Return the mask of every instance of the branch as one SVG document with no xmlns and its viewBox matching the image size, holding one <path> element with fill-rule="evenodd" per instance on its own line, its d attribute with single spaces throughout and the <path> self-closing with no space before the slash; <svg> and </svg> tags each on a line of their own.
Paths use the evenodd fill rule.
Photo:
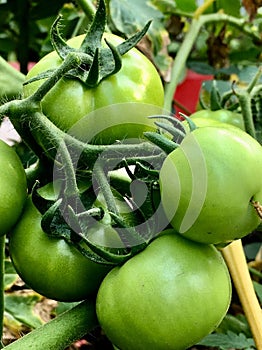
<svg viewBox="0 0 262 350">
<path fill-rule="evenodd" d="M 172 103 L 174 94 L 183 72 L 184 68 L 186 67 L 186 63 L 192 49 L 196 41 L 200 31 L 203 26 L 209 23 L 227 23 L 235 27 L 245 34 L 249 36 L 254 40 L 260 42 L 262 41 L 262 39 L 258 31 L 253 30 L 249 24 L 242 18 L 238 18 L 222 13 L 216 13 L 212 14 L 202 15 L 197 18 L 193 18 L 189 29 L 186 35 L 174 60 L 172 68 L 170 82 L 166 84 L 165 91 L 166 92 L 165 99 L 164 110 L 170 110 Z"/>
</svg>

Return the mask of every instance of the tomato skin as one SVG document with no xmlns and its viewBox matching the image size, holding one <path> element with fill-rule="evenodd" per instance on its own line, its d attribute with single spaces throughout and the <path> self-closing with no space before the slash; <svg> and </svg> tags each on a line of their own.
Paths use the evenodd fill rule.
<svg viewBox="0 0 262 350">
<path fill-rule="evenodd" d="M 231 125 L 238 127 L 243 130 L 245 130 L 244 122 L 243 117 L 240 113 L 233 112 L 225 109 L 221 109 L 219 110 L 214 110 L 216 111 L 208 110 L 200 110 L 190 115 L 190 117 L 193 121 L 198 119 L 199 118 L 203 119 L 214 120 Z"/>
<path fill-rule="evenodd" d="M 52 88 L 42 101 L 43 113 L 56 125 L 62 130 L 67 131 L 80 120 L 88 114 L 101 108 L 123 103 L 140 103 L 157 107 L 163 107 L 164 99 L 164 92 L 162 83 L 158 73 L 153 65 L 144 55 L 134 48 L 125 54 L 122 59 L 122 67 L 119 72 L 105 79 L 95 88 L 88 88 L 81 81 L 74 79 L 62 79 Z M 112 116 L 113 120 L 119 123 L 114 128 L 115 135 L 113 140 L 110 136 L 112 128 L 108 130 L 101 136 L 97 138 L 97 143 L 111 143 L 118 139 L 142 136 L 143 131 L 147 130 L 155 126 L 152 120 L 148 121 L 145 115 L 133 113 L 130 114 L 128 104 L 126 107 Z M 57 68 L 62 62 L 56 52 L 52 52 L 41 59 L 28 73 L 27 78 L 31 78 L 48 69 Z M 29 97 L 43 83 L 43 79 L 24 86 L 24 95 Z M 73 47 L 79 47 L 85 35 L 81 35 L 69 40 L 68 44 Z M 106 38 L 115 45 L 120 44 L 124 39 L 112 34 L 105 34 Z M 93 124 L 102 124 L 106 130 L 108 116 L 103 114 L 98 122 L 94 121 Z M 140 121 L 145 124 L 141 129 L 135 125 Z M 128 121 L 134 125 L 122 125 Z M 148 115 L 153 114 L 150 109 Z M 136 108 L 137 113 L 139 112 L 139 108 Z"/>
<path fill-rule="evenodd" d="M 190 239 L 205 243 L 226 243 L 244 236 L 250 233 L 258 226 L 261 221 L 250 201 L 262 201 L 262 146 L 248 134 L 238 128 L 233 127 L 228 128 L 213 126 L 205 126 L 187 134 L 179 148 L 168 155 L 164 162 L 160 172 L 160 184 L 162 203 L 166 214 L 171 224 L 175 230 Z"/>
<path fill-rule="evenodd" d="M 101 282 L 104 277 L 108 272 L 110 268 L 91 261 L 86 258 L 74 247 L 62 239 L 58 239 L 50 237 L 42 231 L 41 224 L 41 215 L 33 204 L 30 197 L 26 203 L 23 215 L 18 223 L 12 231 L 9 237 L 9 246 L 11 259 L 17 272 L 24 282 L 28 284 L 31 288 L 40 294 L 48 298 L 60 301 L 70 302 L 83 300 L 96 293 Z"/>
<path fill-rule="evenodd" d="M 196 118 L 190 118 L 194 123 L 196 126 L 197 127 L 216 126 L 222 128 L 236 128 L 236 126 L 227 123 L 221 122 L 215 119 L 198 117 Z M 187 131 L 191 130 L 189 128 L 188 122 L 185 120 L 183 123 L 186 130 Z"/>
<path fill-rule="evenodd" d="M 142 350 L 146 349 L 163 350 L 183 350 L 195 344 L 217 327 L 225 315 L 229 306 L 231 297 L 231 283 L 227 268 L 219 252 L 212 246 L 204 245 L 184 239 L 172 230 L 168 230 L 153 241 L 146 249 L 129 260 L 123 266 L 114 268 L 104 279 L 99 289 L 97 296 L 96 309 L 99 322 L 108 338 L 121 350 Z"/>
<path fill-rule="evenodd" d="M 0 236 L 7 234 L 12 227 L 18 219 L 22 211 L 27 195 L 27 188 L 26 175 L 22 164 L 18 156 L 13 148 L 4 142 L 5 141 L 0 140 L 0 166 L 1 170 L 0 191 Z"/>
</svg>

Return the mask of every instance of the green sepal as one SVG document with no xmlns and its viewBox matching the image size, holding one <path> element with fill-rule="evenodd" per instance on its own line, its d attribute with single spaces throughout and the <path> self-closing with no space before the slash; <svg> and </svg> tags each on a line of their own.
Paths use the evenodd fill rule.
<svg viewBox="0 0 262 350">
<path fill-rule="evenodd" d="M 99 54 L 99 49 L 98 47 L 95 51 L 94 58 L 90 67 L 88 73 L 86 77 L 85 83 L 90 87 L 95 87 L 97 84 L 98 86 L 99 78 L 99 61 L 100 52 Z M 78 72 L 75 72 L 75 76 L 76 74 L 80 79 L 83 77 L 82 74 L 80 74 L 82 77 L 79 76 Z M 84 71 L 83 70 L 83 75 L 88 72 Z"/>
<path fill-rule="evenodd" d="M 69 46 L 60 34 L 58 27 L 60 22 L 62 18 L 62 15 L 58 15 L 51 27 L 50 36 L 53 47 L 58 54 L 61 59 L 64 60 L 69 53 L 71 52 L 75 52 L 78 50 Z"/>
<path fill-rule="evenodd" d="M 148 245 L 147 240 L 139 232 L 138 233 L 134 227 L 128 227 L 122 217 L 112 212 L 109 212 L 110 215 L 116 223 L 118 227 L 116 230 L 125 247 L 129 248 L 131 251 L 130 255 L 131 254 L 132 256 L 141 251 Z M 124 229 L 123 233 L 122 229 Z"/>
<path fill-rule="evenodd" d="M 151 20 L 146 23 L 146 24 L 142 29 L 142 30 L 138 32 L 131 37 L 126 40 L 122 43 L 117 46 L 117 48 L 121 56 L 122 56 L 129 51 L 141 40 L 148 30 L 151 24 L 152 20 Z"/>
<path fill-rule="evenodd" d="M 183 113 L 179 112 L 181 113 L 179 113 L 181 117 L 182 117 L 186 120 L 189 127 L 190 132 L 192 132 L 198 128 L 192 119 Z"/>
<path fill-rule="evenodd" d="M 73 209 L 74 208 L 68 207 L 69 218 L 70 222 L 75 226 L 79 225 L 78 237 L 82 240 L 78 242 L 80 243 L 74 242 L 77 249 L 85 256 L 90 254 L 90 251 L 99 257 L 100 261 L 96 260 L 96 262 L 105 264 L 106 263 L 110 265 L 116 265 L 122 263 L 131 257 L 131 253 L 124 248 L 118 248 L 116 253 L 111 249 L 100 246 L 91 242 L 88 237 L 88 228 L 97 222 L 91 219 L 95 217 L 91 215 L 99 215 L 100 208 L 93 208 L 84 213 L 76 214 Z"/>
<path fill-rule="evenodd" d="M 37 180 L 33 186 L 31 191 L 31 195 L 32 201 L 34 205 L 41 214 L 43 214 L 54 204 L 54 200 L 53 199 L 51 200 L 44 198 L 40 195 L 38 191 L 40 188 L 40 182 Z"/>
<path fill-rule="evenodd" d="M 115 74 L 121 69 L 122 65 L 122 58 L 118 47 L 116 47 L 109 42 L 109 41 L 105 39 L 105 41 L 110 50 L 111 50 L 111 54 L 113 55 L 114 61 L 114 65 L 109 69 L 107 64 L 106 63 L 107 58 L 111 58 L 110 57 L 106 57 L 110 54 L 108 50 L 104 51 L 104 55 L 102 55 L 101 74 L 105 78 L 108 76 Z M 109 60 L 109 64 L 110 63 L 113 61 Z M 104 63 L 103 61 L 104 59 Z"/>
<path fill-rule="evenodd" d="M 162 149 L 166 154 L 168 154 L 175 150 L 175 149 L 179 147 L 179 144 L 176 143 L 169 139 L 163 135 L 156 132 L 144 132 L 144 136 L 151 142 Z"/>
<path fill-rule="evenodd" d="M 61 20 L 61 16 L 58 16 L 51 28 L 51 33 L 50 33 L 52 44 L 57 53 L 63 61 L 69 53 L 73 52 L 80 56 L 81 63 L 78 68 L 70 70 L 66 75 L 66 77 L 79 80 L 88 87 L 92 88 L 96 86 L 104 79 L 118 72 L 122 66 L 122 56 L 134 47 L 142 38 L 146 33 L 151 23 L 151 20 L 145 25 L 143 29 L 117 46 L 115 46 L 105 39 L 106 47 L 102 45 L 103 36 L 107 20 L 105 2 L 104 0 L 100 0 L 98 6 L 95 16 L 79 49 L 70 47 L 60 34 L 59 29 L 59 25 Z M 27 84 L 31 82 L 49 77 L 54 71 L 50 70 L 40 74 L 26 82 Z"/>
<path fill-rule="evenodd" d="M 151 116 L 148 118 L 153 119 L 161 119 L 159 120 L 161 121 L 156 121 L 155 124 L 161 130 L 167 131 L 172 137 L 172 141 L 178 144 L 180 144 L 185 136 L 186 136 L 186 132 L 183 123 L 175 117 L 167 115 L 157 115 L 155 116 Z M 161 120 L 165 120 L 169 122 L 170 123 L 162 122 Z"/>
<path fill-rule="evenodd" d="M 218 91 L 216 80 L 212 81 L 212 85 L 210 95 L 210 107 L 211 111 L 221 110 L 220 109 L 222 108 L 221 103 L 221 96 L 219 90 Z"/>
<path fill-rule="evenodd" d="M 139 162 L 136 162 L 135 170 L 135 174 L 136 176 L 139 175 L 138 177 L 139 179 L 144 181 L 148 180 L 150 181 L 155 180 L 159 178 L 159 170 L 161 169 L 154 169 L 151 167 L 147 166 L 144 164 L 138 161 Z M 161 168 L 161 165 L 160 166 Z"/>
<path fill-rule="evenodd" d="M 50 236 L 51 236 L 55 238 L 63 238 L 67 240 L 69 240 L 71 236 L 71 230 L 64 220 L 61 213 L 61 207 L 62 199 L 58 199 L 43 215 L 41 221 L 41 227 L 44 232 Z"/>
<path fill-rule="evenodd" d="M 82 232 L 81 222 L 79 220 L 78 214 L 75 213 L 72 207 L 68 206 L 66 211 L 67 221 L 64 217 L 61 209 L 62 199 L 58 199 L 47 211 L 42 217 L 41 226 L 44 232 L 51 237 L 58 239 L 64 239 L 68 244 L 72 244 L 83 256 L 96 263 L 106 265 L 116 265 L 121 263 L 129 258 L 130 253 L 124 255 L 114 254 L 108 251 L 104 247 L 100 247 L 90 242 Z M 85 229 L 87 229 L 88 223 L 92 219 L 87 210 L 85 217 Z M 70 226 L 65 222 L 70 222 Z"/>
<path fill-rule="evenodd" d="M 153 119 L 163 119 L 169 121 L 175 128 L 179 130 L 182 136 L 185 136 L 186 132 L 185 128 L 183 124 L 180 120 L 173 116 L 169 115 L 153 115 L 148 117 L 148 118 Z"/>
<path fill-rule="evenodd" d="M 23 84 L 24 85 L 26 85 L 36 81 L 48 78 L 55 72 L 55 69 L 51 69 L 47 70 L 37 75 L 36 76 L 26 80 Z"/>
<path fill-rule="evenodd" d="M 101 43 L 103 35 L 106 26 L 107 18 L 105 0 L 99 0 L 97 10 L 95 14 L 92 22 L 82 43 L 80 47 L 80 51 L 85 53 L 91 56 L 94 56 L 96 49 L 101 47 Z"/>
</svg>

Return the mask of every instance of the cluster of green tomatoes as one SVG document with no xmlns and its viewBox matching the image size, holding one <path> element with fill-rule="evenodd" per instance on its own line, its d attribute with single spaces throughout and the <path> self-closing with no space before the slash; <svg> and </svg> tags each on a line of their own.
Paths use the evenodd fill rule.
<svg viewBox="0 0 262 350">
<path fill-rule="evenodd" d="M 210 112 L 205 115 L 192 117 L 197 127 L 190 131 L 185 123 L 182 142 L 175 148 L 166 153 L 160 168 L 154 174 L 158 186 L 159 204 L 162 208 L 167 224 L 158 232 L 153 232 L 145 248 L 122 263 L 105 265 L 89 259 L 66 240 L 48 235 L 42 228 L 42 214 L 34 204 L 31 194 L 27 190 L 26 173 L 14 149 L 4 143 L 0 142 L 0 165 L 1 169 L 0 196 L 0 233 L 8 234 L 10 255 L 17 272 L 27 285 L 45 297 L 67 302 L 78 301 L 95 296 L 98 321 L 107 336 L 118 349 L 125 350 L 150 350 L 186 349 L 198 342 L 218 326 L 228 311 L 231 299 L 231 282 L 227 267 L 217 246 L 227 244 L 254 231 L 261 221 L 256 209 L 258 204 L 262 202 L 262 146 L 238 126 L 231 125 L 230 121 L 214 120 Z M 121 69 L 115 74 L 103 80 L 95 88 L 86 87 L 80 80 L 65 77 L 55 84 L 41 102 L 42 113 L 58 128 L 66 133 L 85 116 L 86 126 L 80 133 L 91 132 L 98 122 L 93 118 L 87 119 L 92 112 L 108 106 L 133 102 L 138 106 L 145 104 L 161 108 L 163 104 L 163 87 L 158 74 L 147 58 L 136 49 L 132 49 L 123 56 Z M 123 138 L 147 141 L 144 132 L 157 130 L 155 123 L 142 113 L 121 109 L 126 113 L 109 115 L 115 126 L 108 125 L 106 115 L 99 122 L 102 131 L 94 138 L 90 137 L 91 142 L 101 145 L 117 143 L 121 145 Z M 103 216 L 103 226 L 99 220 L 85 234 L 96 238 L 101 244 L 111 238 L 118 240 L 116 225 L 109 212 Z M 49 69 L 53 69 L 61 65 L 61 58 L 54 52 L 41 59 L 28 74 L 28 80 Z M 24 97 L 32 95 L 42 83 L 41 79 L 24 86 Z M 96 197 L 89 207 L 99 207 L 103 201 L 105 214 L 108 203 Z M 118 46 L 122 39 L 109 34 L 106 39 Z M 84 37 L 76 37 L 69 43 L 78 48 Z M 41 136 L 41 129 L 34 129 L 31 136 L 38 140 Z M 230 115 L 225 111 L 219 111 L 217 119 Z M 41 138 L 40 148 L 45 143 Z M 130 179 L 131 186 L 134 179 Z"/>
</svg>

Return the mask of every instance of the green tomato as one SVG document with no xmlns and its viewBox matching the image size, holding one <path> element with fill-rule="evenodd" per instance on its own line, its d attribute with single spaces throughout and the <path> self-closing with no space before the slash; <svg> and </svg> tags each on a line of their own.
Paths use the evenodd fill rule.
<svg viewBox="0 0 262 350">
<path fill-rule="evenodd" d="M 160 188 L 163 207 L 169 221 L 176 231 L 190 239 L 205 243 L 225 243 L 242 237 L 250 233 L 258 226 L 261 221 L 251 201 L 262 201 L 262 147 L 256 140 L 239 128 L 226 128 L 214 126 L 205 126 L 187 134 L 179 147 L 167 156 L 160 171 Z"/>
<path fill-rule="evenodd" d="M 214 119 L 198 117 L 196 118 L 190 118 L 194 123 L 197 127 L 215 126 L 219 127 L 232 128 L 236 127 L 231 124 L 226 124 L 228 123 L 221 122 L 215 119 Z M 190 130 L 189 127 L 188 123 L 186 120 L 181 123 L 183 123 L 186 130 L 188 131 Z"/>
<path fill-rule="evenodd" d="M 200 110 L 192 114 L 191 115 L 190 117 L 192 120 L 197 122 L 198 118 L 210 120 L 215 120 L 224 123 L 228 124 L 233 125 L 245 131 L 245 127 L 243 118 L 242 114 L 234 112 L 225 109 L 221 109 L 219 110 L 214 111 L 208 110 Z"/>
<path fill-rule="evenodd" d="M 0 199 L 1 197 L 0 206 L 0 236 L 7 234 L 12 227 L 18 219 L 22 211 L 27 195 L 27 185 L 25 172 L 22 164 L 18 156 L 13 148 L 4 142 L 5 141 L 0 140 L 0 166 L 1 170 L 0 193 Z"/>
<path fill-rule="evenodd" d="M 126 262 L 123 266 L 114 268 L 104 279 L 98 291 L 96 306 L 98 320 L 108 338 L 121 350 L 143 350 L 147 349 L 162 350 L 184 350 L 195 344 L 211 332 L 219 325 L 226 313 L 230 304 L 231 296 L 231 284 L 229 274 L 225 263 L 219 252 L 212 246 L 190 241 L 177 234 L 172 230 L 167 230 L 157 238 L 144 250 Z"/>
<path fill-rule="evenodd" d="M 122 69 L 117 73 L 105 79 L 93 88 L 87 88 L 80 80 L 64 78 L 57 83 L 44 98 L 41 103 L 43 112 L 54 124 L 64 131 L 68 131 L 75 125 L 73 132 L 77 137 L 89 142 L 106 144 L 125 139 L 142 137 L 144 131 L 155 129 L 154 121 L 145 117 L 154 114 L 161 113 L 164 100 L 164 89 L 159 74 L 151 62 L 137 49 L 133 48 L 122 57 Z M 62 62 L 57 53 L 52 52 L 41 59 L 28 73 L 27 80 L 47 70 L 59 67 Z M 43 79 L 24 86 L 24 96 L 32 95 L 43 82 Z M 120 44 L 124 39 L 112 34 L 104 34 L 108 41 L 115 45 Z M 68 44 L 75 48 L 79 47 L 85 36 L 81 35 L 69 40 Z M 81 120 L 80 124 L 75 124 Z"/>
<path fill-rule="evenodd" d="M 111 268 L 94 262 L 84 257 L 74 246 L 69 244 L 63 239 L 59 239 L 51 237 L 44 233 L 41 227 L 41 213 L 35 208 L 30 197 L 26 204 L 22 217 L 10 234 L 9 241 L 10 256 L 17 272 L 24 282 L 28 284 L 31 288 L 40 294 L 51 299 L 68 302 L 75 301 L 79 301 L 87 298 L 96 293 L 102 280 Z M 100 238 L 99 242 L 103 242 L 102 226 L 97 230 Z"/>
</svg>

